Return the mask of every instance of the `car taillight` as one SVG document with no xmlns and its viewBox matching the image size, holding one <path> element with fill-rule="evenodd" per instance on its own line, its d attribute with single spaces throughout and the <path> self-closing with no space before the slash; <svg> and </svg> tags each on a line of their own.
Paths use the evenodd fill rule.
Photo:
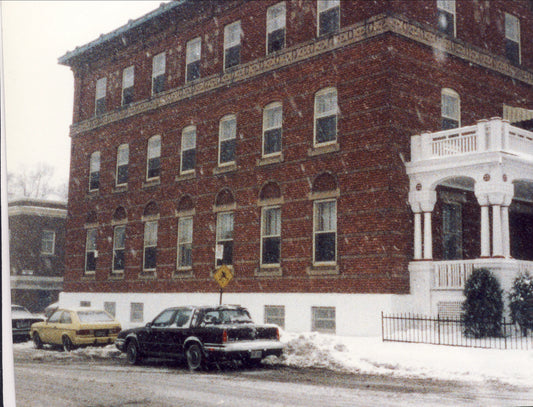
<svg viewBox="0 0 533 407">
<path fill-rule="evenodd" d="M 117 327 L 113 328 L 109 331 L 112 333 L 118 334 L 121 330 L 121 328 L 120 327 Z"/>
<path fill-rule="evenodd" d="M 89 330 L 79 330 L 75 333 L 78 335 L 90 335 L 91 331 Z"/>
<path fill-rule="evenodd" d="M 280 329 L 276 328 L 276 335 L 278 342 L 280 339 L 280 335 L 279 330 Z"/>
<path fill-rule="evenodd" d="M 226 330 L 224 330 L 222 334 L 222 343 L 226 343 L 228 340 L 228 335 Z"/>
</svg>

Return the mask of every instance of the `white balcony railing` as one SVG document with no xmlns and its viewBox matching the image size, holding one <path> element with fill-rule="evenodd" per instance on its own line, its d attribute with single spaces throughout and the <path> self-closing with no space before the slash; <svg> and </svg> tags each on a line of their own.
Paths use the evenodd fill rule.
<svg viewBox="0 0 533 407">
<path fill-rule="evenodd" d="M 512 126 L 505 120 L 497 118 L 488 121 L 483 120 L 472 126 L 413 136 L 411 143 L 411 162 L 431 159 L 486 152 L 506 152 L 523 155 L 529 155 L 533 158 L 533 132 Z"/>
</svg>

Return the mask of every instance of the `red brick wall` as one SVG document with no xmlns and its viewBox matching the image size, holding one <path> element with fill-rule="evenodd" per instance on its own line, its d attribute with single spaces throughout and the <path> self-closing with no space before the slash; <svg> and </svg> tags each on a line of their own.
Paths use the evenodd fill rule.
<svg viewBox="0 0 533 407">
<path fill-rule="evenodd" d="M 454 88 L 461 96 L 463 124 L 470 124 L 479 119 L 501 114 L 502 103 L 521 104 L 531 96 L 532 88 L 451 56 L 437 63 L 431 48 L 388 34 L 210 92 L 140 115 L 118 121 L 73 137 L 65 291 L 214 291 L 219 289 L 210 274 L 214 270 L 215 219 L 213 207 L 218 191 L 230 187 L 236 202 L 234 244 L 235 280 L 227 287 L 227 291 L 260 292 L 408 293 L 409 289 L 408 263 L 412 257 L 412 215 L 407 202 L 408 182 L 403 161 L 409 159 L 410 135 L 440 128 L 440 96 L 442 87 Z M 150 94 L 151 56 L 166 49 L 168 81 L 172 88 L 183 84 L 185 42 L 201 34 L 213 47 L 202 44 L 202 77 L 222 72 L 223 26 L 241 18 L 244 32 L 242 63 L 261 57 L 264 53 L 264 17 L 267 7 L 277 1 L 260 1 L 235 9 L 227 2 L 228 11 L 213 20 L 208 2 L 201 25 L 195 21 L 179 30 L 171 24 L 164 34 L 130 47 L 127 52 L 105 57 L 79 75 L 74 121 L 93 117 L 95 79 L 108 76 L 108 107 L 119 108 L 122 69 L 135 62 L 136 100 L 148 99 Z M 312 201 L 309 197 L 313 180 L 324 171 L 335 175 L 338 185 L 338 276 L 309 276 L 306 270 L 312 265 Z M 282 276 L 260 277 L 255 274 L 259 266 L 260 240 L 260 209 L 257 204 L 260 189 L 268 180 L 279 183 L 282 194 Z M 307 155 L 313 144 L 313 115 L 314 93 L 327 86 L 337 87 L 340 112 L 338 127 L 339 151 L 315 156 Z M 194 203 L 193 278 L 173 278 L 176 261 L 177 219 L 174 214 L 181 196 L 191 194 Z M 261 155 L 262 108 L 272 101 L 283 102 L 283 162 L 266 166 L 256 165 Z M 159 207 L 158 265 L 156 279 L 142 279 L 143 210 L 153 200 Z M 310 1 L 292 1 L 287 6 L 287 46 L 314 39 L 316 35 L 316 10 Z M 217 166 L 219 118 L 231 113 L 237 115 L 237 171 L 216 175 L 212 171 Z M 112 256 L 112 215 L 119 205 L 127 210 L 126 270 L 123 279 L 110 279 Z M 195 179 L 178 180 L 181 130 L 192 123 L 197 126 L 197 162 Z M 97 212 L 99 229 L 97 271 L 95 277 L 83 277 L 86 216 L 91 209 Z M 158 134 L 162 136 L 161 185 L 142 187 L 146 177 L 146 147 L 149 137 Z M 342 2 L 342 25 L 349 25 L 384 10 L 384 2 Z M 117 147 L 124 142 L 130 145 L 129 185 L 126 192 L 113 192 Z M 88 194 L 89 157 L 93 151 L 101 151 L 101 187 L 97 194 Z M 425 8 L 409 10 L 417 20 Z"/>
</svg>

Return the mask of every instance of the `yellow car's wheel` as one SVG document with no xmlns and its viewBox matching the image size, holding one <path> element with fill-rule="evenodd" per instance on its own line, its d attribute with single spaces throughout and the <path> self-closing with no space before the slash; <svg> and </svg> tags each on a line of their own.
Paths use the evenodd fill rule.
<svg viewBox="0 0 533 407">
<path fill-rule="evenodd" d="M 34 347 L 37 349 L 42 349 L 43 347 L 43 343 L 38 333 L 36 332 L 34 332 L 32 340 L 33 338 Z"/>
<path fill-rule="evenodd" d="M 69 352 L 73 350 L 75 348 L 71 340 L 68 336 L 64 335 L 62 339 L 62 345 L 63 349 L 65 352 Z"/>
</svg>

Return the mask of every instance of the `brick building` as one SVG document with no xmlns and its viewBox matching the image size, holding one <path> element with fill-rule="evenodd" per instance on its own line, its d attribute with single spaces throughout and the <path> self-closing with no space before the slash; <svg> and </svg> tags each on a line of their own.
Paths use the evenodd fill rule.
<svg viewBox="0 0 533 407">
<path fill-rule="evenodd" d="M 112 310 L 125 325 L 146 322 L 167 304 L 218 302 L 219 288 L 212 275 L 219 265 L 227 264 L 235 275 L 224 292 L 224 302 L 247 304 L 257 320 L 274 321 L 293 331 L 317 330 L 345 334 L 371 334 L 379 331 L 379 311 L 456 312 L 464 280 L 473 267 L 488 266 L 500 277 L 505 288 L 520 270 L 533 269 L 533 134 L 518 125 L 533 119 L 533 26 L 533 1 L 336 1 L 209 1 L 177 0 L 62 56 L 59 63 L 72 67 L 75 83 L 65 285 L 61 300 L 74 305 L 85 302 Z"/>
<path fill-rule="evenodd" d="M 11 303 L 24 306 L 32 312 L 42 312 L 46 306 L 57 301 L 62 287 L 65 262 L 65 236 L 67 212 L 67 206 L 65 202 L 58 202 L 46 200 L 26 199 L 19 199 L 8 203 L 10 262 Z"/>
</svg>

